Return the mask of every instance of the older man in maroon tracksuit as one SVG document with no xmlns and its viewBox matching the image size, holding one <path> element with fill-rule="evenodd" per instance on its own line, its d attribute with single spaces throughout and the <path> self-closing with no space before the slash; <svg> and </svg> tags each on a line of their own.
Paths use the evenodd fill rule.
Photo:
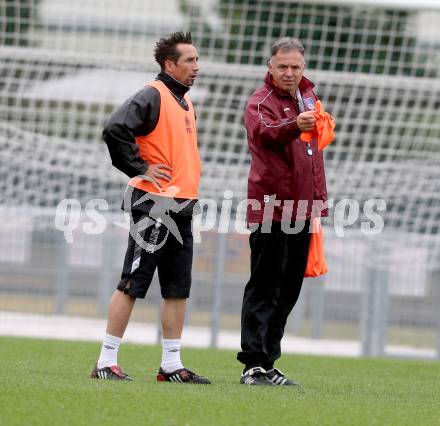
<svg viewBox="0 0 440 426">
<path fill-rule="evenodd" d="M 240 383 L 251 385 L 293 385 L 298 384 L 273 366 L 281 354 L 280 344 L 287 319 L 299 296 L 305 271 L 310 240 L 309 226 L 312 215 L 326 216 L 325 203 L 327 199 L 323 155 L 318 149 L 316 139 L 308 144 L 299 139 L 300 133 L 315 128 L 315 120 L 312 111 L 317 98 L 313 90 L 314 84 L 303 75 L 305 65 L 303 45 L 297 39 L 283 38 L 273 44 L 264 85 L 251 95 L 245 110 L 244 118 L 252 160 L 248 183 L 248 225 L 252 232 L 250 236 L 251 260 L 251 275 L 244 292 L 241 323 L 241 349 L 236 358 L 245 365 Z"/>
</svg>

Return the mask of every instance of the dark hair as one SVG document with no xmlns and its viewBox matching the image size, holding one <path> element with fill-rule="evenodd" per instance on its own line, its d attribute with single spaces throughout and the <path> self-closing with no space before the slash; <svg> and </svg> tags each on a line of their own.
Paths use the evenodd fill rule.
<svg viewBox="0 0 440 426">
<path fill-rule="evenodd" d="M 283 37 L 273 43 L 271 47 L 271 56 L 272 56 L 276 55 L 278 51 L 290 51 L 295 50 L 299 51 L 304 57 L 304 52 L 305 50 L 303 45 L 297 38 Z"/>
<path fill-rule="evenodd" d="M 179 44 L 192 44 L 192 37 L 190 32 L 185 33 L 181 31 L 179 32 L 171 33 L 168 37 L 164 37 L 159 40 L 156 44 L 154 52 L 154 56 L 156 61 L 160 66 L 162 71 L 164 69 L 166 59 L 167 60 L 171 60 L 176 64 L 180 54 L 176 47 Z"/>
</svg>

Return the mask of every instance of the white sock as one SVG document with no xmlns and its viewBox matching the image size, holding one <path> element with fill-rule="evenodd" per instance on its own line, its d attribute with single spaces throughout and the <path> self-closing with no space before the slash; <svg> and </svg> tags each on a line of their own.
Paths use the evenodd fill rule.
<svg viewBox="0 0 440 426">
<path fill-rule="evenodd" d="M 179 369 L 182 369 L 183 367 L 180 357 L 180 339 L 162 339 L 162 349 L 163 347 L 161 367 L 165 372 L 172 372 Z"/>
<path fill-rule="evenodd" d="M 108 367 L 112 366 L 117 365 L 117 358 L 119 346 L 122 339 L 118 337 L 106 334 L 103 342 L 100 355 L 98 360 L 97 367 L 100 368 Z"/>
</svg>

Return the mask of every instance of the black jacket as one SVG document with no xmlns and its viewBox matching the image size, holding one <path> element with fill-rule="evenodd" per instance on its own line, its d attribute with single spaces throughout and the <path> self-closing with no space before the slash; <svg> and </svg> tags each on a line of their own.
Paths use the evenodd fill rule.
<svg viewBox="0 0 440 426">
<path fill-rule="evenodd" d="M 108 148 L 113 165 L 131 178 L 136 176 L 145 174 L 148 168 L 146 161 L 141 158 L 136 140 L 136 136 L 146 136 L 156 128 L 159 118 L 161 101 L 160 94 L 156 88 L 150 86 L 146 86 L 130 98 L 112 114 L 105 126 L 103 132 L 103 138 Z M 188 111 L 189 107 L 183 96 L 188 92 L 189 87 L 181 83 L 162 71 L 156 79 L 162 81 L 171 92 L 183 109 Z M 154 203 L 157 207 L 163 200 L 159 197 L 150 197 L 156 201 L 147 201 L 137 204 L 138 200 L 145 195 L 145 192 L 137 188 L 133 188 L 130 204 L 130 209 L 148 213 Z M 196 201 L 192 200 L 185 203 L 186 207 L 178 211 L 180 215 L 189 216 L 193 214 Z M 175 199 L 179 204 L 188 201 L 184 199 Z"/>
</svg>

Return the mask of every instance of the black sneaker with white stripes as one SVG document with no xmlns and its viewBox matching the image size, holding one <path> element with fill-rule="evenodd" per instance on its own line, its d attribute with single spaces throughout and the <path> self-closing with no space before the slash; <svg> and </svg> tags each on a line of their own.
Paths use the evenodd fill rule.
<svg viewBox="0 0 440 426">
<path fill-rule="evenodd" d="M 125 373 L 122 370 L 119 366 L 115 365 L 116 366 L 104 367 L 99 369 L 96 365 L 91 374 L 91 378 L 97 379 L 108 380 L 123 380 L 132 381 L 133 379 Z"/>
<path fill-rule="evenodd" d="M 193 372 L 185 368 L 176 370 L 170 373 L 165 372 L 162 368 L 160 368 L 156 378 L 157 378 L 157 381 L 162 382 L 166 381 L 170 382 L 181 383 L 204 384 L 211 384 L 210 380 L 204 376 L 200 376 Z"/>
<path fill-rule="evenodd" d="M 262 385 L 271 386 L 275 385 L 266 377 L 267 372 L 261 367 L 254 367 L 247 370 L 241 375 L 240 380 L 240 384 L 251 385 Z"/>
<path fill-rule="evenodd" d="M 266 372 L 266 378 L 272 383 L 279 386 L 282 385 L 294 385 L 299 386 L 299 383 L 287 378 L 281 371 L 275 368 L 274 368 Z"/>
</svg>

